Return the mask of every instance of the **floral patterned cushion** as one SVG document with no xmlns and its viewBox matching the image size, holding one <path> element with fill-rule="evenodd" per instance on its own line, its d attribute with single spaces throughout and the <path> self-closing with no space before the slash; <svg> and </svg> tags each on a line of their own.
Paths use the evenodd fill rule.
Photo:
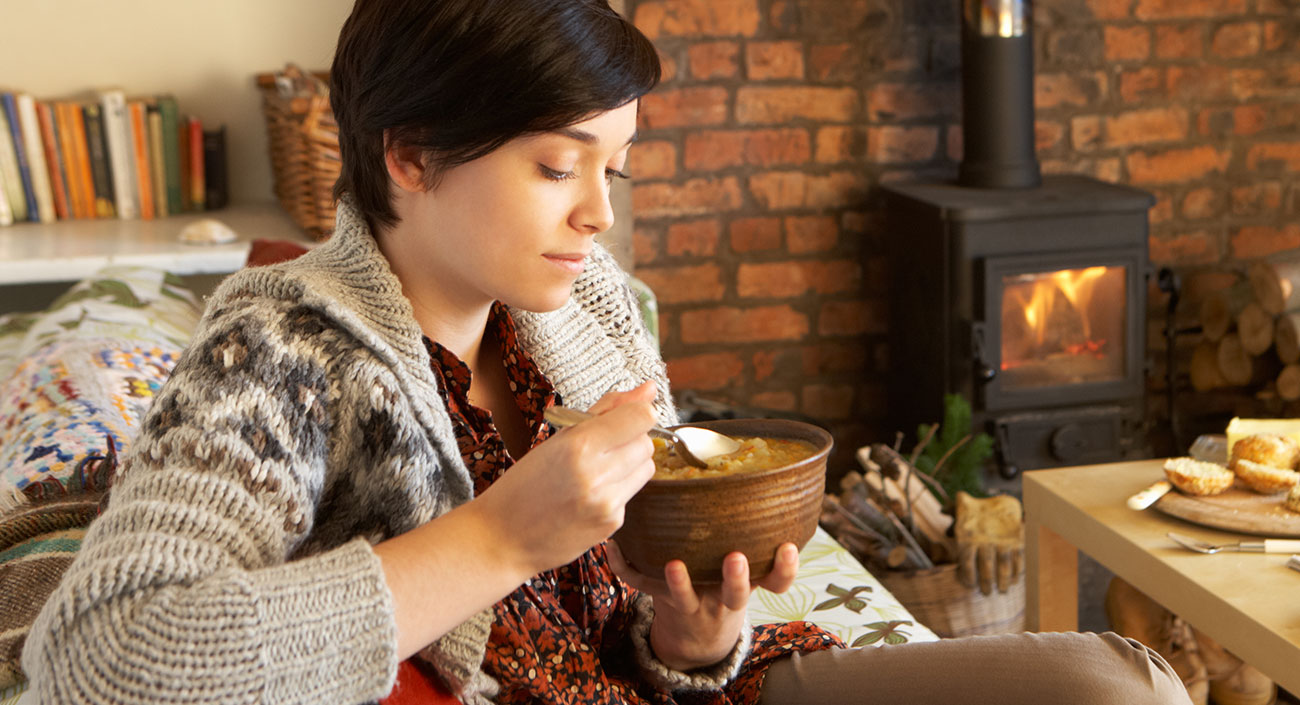
<svg viewBox="0 0 1300 705">
<path fill-rule="evenodd" d="M 939 640 L 938 636 L 918 621 L 843 547 L 819 526 L 814 536 L 800 553 L 800 572 L 791 589 L 779 595 L 759 588 L 751 600 L 749 610 L 750 621 L 757 624 L 803 620 L 812 622 L 835 634 L 847 644 L 855 647 Z"/>
</svg>

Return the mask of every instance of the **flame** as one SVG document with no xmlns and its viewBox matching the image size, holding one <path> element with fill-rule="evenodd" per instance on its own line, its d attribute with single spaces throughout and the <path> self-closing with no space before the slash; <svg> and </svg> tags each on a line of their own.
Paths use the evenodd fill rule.
<svg viewBox="0 0 1300 705">
<path fill-rule="evenodd" d="M 1059 306 L 1059 299 L 1056 294 L 1060 292 L 1075 310 L 1087 310 L 1096 282 L 1109 269 L 1103 265 L 1081 269 L 1058 271 L 1034 281 L 1027 301 L 1023 290 L 1016 290 L 1027 326 L 1034 334 L 1038 345 L 1044 342 L 1047 322 L 1055 307 Z M 1090 321 L 1086 315 L 1082 318 L 1084 338 L 1091 338 Z"/>
</svg>

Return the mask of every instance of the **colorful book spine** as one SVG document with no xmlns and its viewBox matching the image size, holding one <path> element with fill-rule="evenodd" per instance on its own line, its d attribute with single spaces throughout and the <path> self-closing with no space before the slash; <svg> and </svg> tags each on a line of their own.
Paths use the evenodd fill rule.
<svg viewBox="0 0 1300 705">
<path fill-rule="evenodd" d="M 165 174 L 165 188 L 169 213 L 183 213 L 179 135 L 179 116 L 177 102 L 173 96 L 165 94 L 158 97 L 157 102 L 159 110 Z"/>
<path fill-rule="evenodd" d="M 225 136 L 225 125 L 216 128 L 203 131 L 205 195 L 205 206 L 207 210 L 217 210 L 225 207 L 228 200 L 228 191 Z"/>
<path fill-rule="evenodd" d="M 196 117 L 188 117 L 187 129 L 189 133 L 190 165 L 191 175 L 190 179 L 191 199 L 195 210 L 202 211 L 206 209 L 205 198 L 205 175 L 203 137 L 202 122 Z"/>
<path fill-rule="evenodd" d="M 166 170 L 166 159 L 164 150 L 163 124 L 160 110 L 156 103 L 148 103 L 146 112 L 150 154 L 150 175 L 153 186 L 156 216 L 161 217 L 167 217 L 171 212 L 167 197 Z"/>
<path fill-rule="evenodd" d="M 191 153 L 189 144 L 190 134 L 188 127 L 188 116 L 183 115 L 178 118 L 177 129 L 179 164 L 180 197 L 182 212 L 190 212 L 194 210 L 191 194 L 191 171 L 190 167 Z"/>
<path fill-rule="evenodd" d="M 57 101 L 54 106 L 62 166 L 68 192 L 70 209 L 73 218 L 79 219 L 89 217 L 88 201 L 82 190 L 82 182 L 78 169 L 79 165 L 77 160 L 74 135 L 75 128 L 71 115 L 76 108 L 72 103 L 65 101 Z"/>
<path fill-rule="evenodd" d="M 40 127 L 33 97 L 26 93 L 17 93 L 16 97 L 17 111 L 26 154 L 39 222 L 48 223 L 57 220 L 50 180 L 45 158 Z"/>
<path fill-rule="evenodd" d="M 69 103 L 69 118 L 71 123 L 74 166 L 79 190 L 82 196 L 83 218 L 97 218 L 96 197 L 92 173 L 91 160 L 83 111 L 79 103 Z"/>
<path fill-rule="evenodd" d="M 99 95 L 106 147 L 108 155 L 117 216 L 124 219 L 139 218 L 138 196 L 136 189 L 130 133 L 129 118 L 124 92 L 119 89 L 108 89 L 100 91 Z"/>
<path fill-rule="evenodd" d="M 116 216 L 108 154 L 105 145 L 104 131 L 100 105 L 96 102 L 83 105 L 82 110 L 86 133 L 86 139 L 93 187 L 95 218 L 112 218 Z"/>
<path fill-rule="evenodd" d="M 155 218 L 155 213 L 152 182 L 150 178 L 151 161 L 148 147 L 147 110 L 143 101 L 133 100 L 128 103 L 128 113 L 130 117 L 132 144 L 136 174 L 137 192 L 140 202 L 140 218 L 148 220 Z"/>
<path fill-rule="evenodd" d="M 0 175 L 8 204 L 10 216 L 15 223 L 27 220 L 26 201 L 22 187 L 22 183 L 8 121 L 4 111 L 0 109 Z"/>
<path fill-rule="evenodd" d="M 71 217 L 66 186 L 66 182 L 52 108 L 50 104 L 42 101 L 36 103 L 36 111 L 41 134 L 45 161 L 49 176 L 56 217 L 60 219 L 67 219 Z"/>
<path fill-rule="evenodd" d="M 32 220 L 40 220 L 30 179 L 30 172 L 25 153 L 24 141 L 21 134 L 14 94 L 6 92 L 0 95 L 0 110 L 4 115 L 5 136 L 11 146 L 8 149 L 17 173 L 8 173 L 7 182 L 12 178 L 16 184 L 9 185 L 11 204 L 17 221 Z M 23 206 L 19 210 L 19 200 Z"/>
</svg>

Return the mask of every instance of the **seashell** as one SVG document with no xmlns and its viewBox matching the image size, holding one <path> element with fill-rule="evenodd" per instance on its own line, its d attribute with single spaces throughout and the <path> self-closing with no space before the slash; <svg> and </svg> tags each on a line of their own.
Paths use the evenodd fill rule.
<svg viewBox="0 0 1300 705">
<path fill-rule="evenodd" d="M 204 218 L 189 224 L 180 231 L 179 239 L 183 242 L 197 244 L 223 244 L 233 242 L 238 238 L 236 232 L 222 222 L 211 218 Z"/>
</svg>

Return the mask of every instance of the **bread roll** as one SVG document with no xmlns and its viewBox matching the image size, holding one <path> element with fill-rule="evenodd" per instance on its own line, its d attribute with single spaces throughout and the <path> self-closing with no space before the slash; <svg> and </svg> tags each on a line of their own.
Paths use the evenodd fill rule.
<svg viewBox="0 0 1300 705">
<path fill-rule="evenodd" d="M 1265 466 L 1290 470 L 1296 466 L 1297 459 L 1300 459 L 1300 444 L 1291 438 L 1274 433 L 1257 433 L 1238 440 L 1232 447 L 1229 467 L 1235 470 L 1236 460 L 1245 460 Z"/>
<path fill-rule="evenodd" d="M 1296 484 L 1289 492 L 1285 500 L 1284 505 L 1287 509 L 1300 513 L 1300 484 Z"/>
<path fill-rule="evenodd" d="M 1232 486 L 1235 476 L 1231 471 L 1220 464 L 1200 461 L 1188 457 L 1166 459 L 1164 466 L 1165 474 L 1174 487 L 1187 494 L 1199 496 L 1204 496 L 1220 494 Z"/>
<path fill-rule="evenodd" d="M 1288 490 L 1296 486 L 1300 479 L 1300 472 L 1277 467 L 1272 467 L 1243 459 L 1236 462 L 1234 469 L 1236 475 L 1247 487 L 1261 494 L 1271 494 Z"/>
</svg>

